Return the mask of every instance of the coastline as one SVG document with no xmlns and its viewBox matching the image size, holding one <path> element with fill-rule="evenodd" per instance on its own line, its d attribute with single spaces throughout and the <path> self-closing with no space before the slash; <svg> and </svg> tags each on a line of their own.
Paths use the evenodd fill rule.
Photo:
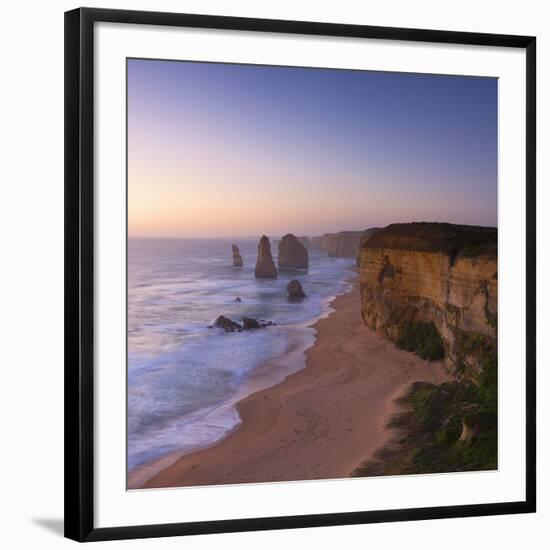
<svg viewBox="0 0 550 550">
<path fill-rule="evenodd" d="M 338 478 L 349 477 L 354 468 L 370 457 L 392 437 L 386 426 L 387 420 L 398 409 L 394 401 L 412 382 L 421 381 L 439 383 L 452 379 L 440 362 L 426 362 L 410 352 L 402 351 L 363 325 L 360 316 L 360 300 L 357 277 L 353 277 L 350 291 L 336 297 L 330 304 L 333 311 L 312 326 L 316 331 L 315 344 L 306 351 L 306 366 L 273 386 L 253 392 L 236 404 L 242 422 L 222 439 L 211 445 L 174 459 L 144 483 L 141 488 L 153 488 Z M 267 362 L 262 370 L 277 368 L 276 362 Z M 141 481 L 134 477 L 132 488 L 139 488 Z"/>
</svg>

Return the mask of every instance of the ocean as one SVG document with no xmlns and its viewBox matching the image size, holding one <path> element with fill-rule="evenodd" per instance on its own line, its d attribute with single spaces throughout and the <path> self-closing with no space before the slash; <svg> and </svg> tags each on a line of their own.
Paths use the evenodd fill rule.
<svg viewBox="0 0 550 550">
<path fill-rule="evenodd" d="M 214 443 L 241 422 L 234 404 L 251 391 L 251 381 L 262 365 L 270 362 L 270 370 L 261 377 L 262 387 L 274 385 L 305 365 L 305 350 L 313 344 L 315 332 L 309 325 L 329 313 L 331 299 L 349 289 L 354 259 L 329 258 L 322 250 L 309 250 L 309 270 L 280 270 L 277 280 L 257 280 L 254 276 L 258 239 L 161 239 L 129 238 L 128 243 L 128 408 L 127 428 L 129 473 L 138 466 L 172 453 L 184 453 Z M 228 333 L 216 328 L 209 328 L 220 314 L 240 322 L 244 316 L 271 321 L 277 325 L 256 330 Z M 307 298 L 299 302 L 289 302 L 285 285 L 295 277 L 301 281 Z M 233 268 L 231 249 L 233 243 L 238 244 L 244 263 L 244 268 Z M 270 239 L 275 262 L 277 246 Z"/>
</svg>

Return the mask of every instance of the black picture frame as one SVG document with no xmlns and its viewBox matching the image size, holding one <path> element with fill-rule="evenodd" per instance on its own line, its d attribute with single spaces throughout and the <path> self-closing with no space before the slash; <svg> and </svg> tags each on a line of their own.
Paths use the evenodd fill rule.
<svg viewBox="0 0 550 550">
<path fill-rule="evenodd" d="M 535 180 L 536 176 L 536 37 L 307 22 L 137 11 L 79 8 L 65 14 L 65 536 L 78 541 L 93 541 L 324 526 L 525 513 L 536 512 L 536 233 Z M 270 32 L 453 44 L 493 46 L 524 49 L 526 53 L 526 255 L 526 343 L 526 499 L 522 501 L 420 508 L 276 517 L 258 517 L 245 519 L 100 528 L 94 528 L 93 414 L 94 410 L 93 368 L 94 356 L 94 279 L 93 102 L 94 26 L 96 22 Z"/>
</svg>

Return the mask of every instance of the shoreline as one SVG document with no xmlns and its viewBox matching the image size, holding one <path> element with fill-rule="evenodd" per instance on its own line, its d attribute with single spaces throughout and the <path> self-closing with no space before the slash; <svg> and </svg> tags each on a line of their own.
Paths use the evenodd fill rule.
<svg viewBox="0 0 550 550">
<path fill-rule="evenodd" d="M 254 393 L 280 384 L 289 376 L 306 367 L 306 351 L 314 345 L 316 340 L 316 324 L 319 320 L 327 318 L 334 310 L 332 306 L 335 299 L 340 296 L 349 292 L 357 278 L 357 267 L 348 268 L 353 275 L 343 280 L 349 287 L 331 297 L 324 308 L 313 320 L 295 325 L 295 329 L 300 330 L 307 329 L 309 333 L 295 339 L 283 354 L 263 362 L 254 370 L 235 396 L 223 405 L 234 408 L 239 420 L 222 435 L 216 439 L 207 443 L 174 450 L 168 453 L 145 462 L 135 467 L 127 475 L 127 490 L 141 489 L 146 482 L 158 473 L 176 462 L 179 458 L 200 450 L 206 449 L 221 442 L 241 426 L 241 420 L 238 409 L 239 402 Z"/>
<path fill-rule="evenodd" d="M 360 317 L 360 300 L 357 275 L 351 279 L 352 289 L 334 298 L 330 304 L 332 311 L 312 325 L 316 332 L 314 344 L 305 351 L 305 367 L 289 375 L 281 382 L 266 389 L 260 389 L 237 402 L 237 409 L 242 422 L 221 439 L 208 446 L 177 457 L 164 457 L 155 462 L 158 472 L 141 485 L 149 466 L 140 467 L 140 479 L 133 471 L 129 476 L 129 488 L 156 488 L 341 478 L 349 477 L 354 468 L 370 457 L 391 439 L 391 430 L 386 428 L 387 419 L 398 409 L 394 401 L 414 381 L 439 383 L 453 379 L 439 362 L 426 362 L 412 353 L 399 350 L 393 344 L 364 326 Z M 277 367 L 277 361 L 270 361 L 261 368 L 263 372 Z"/>
</svg>

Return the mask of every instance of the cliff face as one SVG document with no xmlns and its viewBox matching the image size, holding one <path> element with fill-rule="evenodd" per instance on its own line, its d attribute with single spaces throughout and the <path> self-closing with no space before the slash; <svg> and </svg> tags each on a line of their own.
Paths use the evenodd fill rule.
<svg viewBox="0 0 550 550">
<path fill-rule="evenodd" d="M 357 267 L 359 267 L 360 257 L 360 252 L 363 245 L 381 228 L 371 228 L 362 232 L 360 239 L 359 245 L 356 254 L 356 263 Z"/>
<path fill-rule="evenodd" d="M 322 242 L 322 248 L 327 251 L 329 256 L 347 258 L 352 258 L 356 257 L 363 231 L 344 231 L 338 233 L 324 236 Z"/>
<path fill-rule="evenodd" d="M 327 252 L 329 256 L 333 257 L 352 258 L 356 257 L 363 233 L 363 231 L 344 231 L 337 233 L 328 233 L 321 236 L 312 237 L 309 242 L 311 248 L 319 248 Z"/>
<path fill-rule="evenodd" d="M 304 245 L 292 234 L 288 233 L 282 238 L 278 245 L 278 266 L 284 268 L 293 268 L 308 269 L 308 252 Z"/>
<path fill-rule="evenodd" d="M 402 334 L 403 328 L 415 323 L 433 323 L 443 342 L 446 364 L 464 377 L 475 377 L 489 353 L 496 353 L 497 319 L 497 230 L 492 228 L 429 223 L 393 224 L 371 236 L 362 246 L 358 257 L 363 320 L 366 325 L 393 341 L 397 342 Z"/>
</svg>

